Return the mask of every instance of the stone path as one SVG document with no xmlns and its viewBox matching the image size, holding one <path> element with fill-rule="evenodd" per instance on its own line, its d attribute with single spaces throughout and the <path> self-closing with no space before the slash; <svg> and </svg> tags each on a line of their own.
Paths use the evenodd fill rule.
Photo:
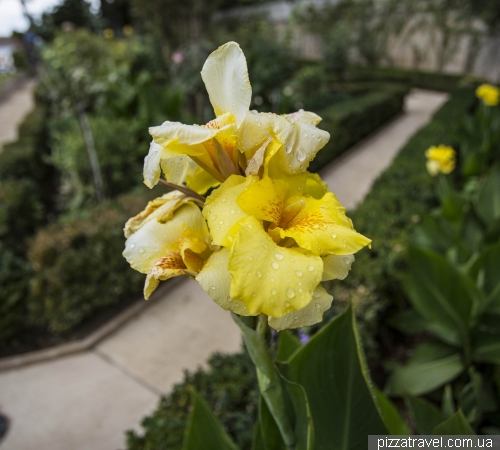
<svg viewBox="0 0 500 450">
<path fill-rule="evenodd" d="M 236 352 L 241 346 L 240 333 L 228 314 L 211 302 L 197 283 L 190 280 L 175 280 L 154 303 L 90 351 L 47 362 L 0 373 L 0 411 L 11 419 L 11 426 L 6 438 L 0 445 L 1 450 L 110 450 L 124 448 L 124 430 L 137 427 L 142 417 L 153 410 L 160 394 L 168 392 L 174 382 L 181 381 L 183 369 L 194 369 L 205 361 L 213 351 Z M 350 210 L 361 201 L 375 179 L 388 165 L 408 138 L 429 120 L 433 113 L 446 99 L 446 95 L 422 91 L 413 91 L 407 100 L 406 112 L 323 170 L 322 175 L 343 204 Z"/>
</svg>

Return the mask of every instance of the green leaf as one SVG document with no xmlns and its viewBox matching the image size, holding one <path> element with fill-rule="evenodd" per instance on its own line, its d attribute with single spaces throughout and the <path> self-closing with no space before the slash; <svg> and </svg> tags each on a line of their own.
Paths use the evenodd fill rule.
<svg viewBox="0 0 500 450">
<path fill-rule="evenodd" d="M 282 438 L 281 434 L 272 415 L 271 414 L 263 397 L 261 395 L 259 405 L 259 420 L 261 444 L 263 450 L 288 450 Z"/>
<path fill-rule="evenodd" d="M 388 382 L 386 388 L 386 392 L 390 395 L 395 396 L 399 396 L 407 394 L 414 395 L 421 395 L 430 392 L 447 383 L 457 377 L 465 368 L 460 355 L 457 353 L 450 353 L 453 351 L 447 347 L 436 343 L 428 343 L 418 346 L 413 356 L 406 365 L 395 369 Z"/>
<path fill-rule="evenodd" d="M 276 359 L 278 361 L 286 361 L 297 349 L 301 347 L 301 343 L 289 330 L 284 330 L 279 333 L 278 347 Z"/>
<path fill-rule="evenodd" d="M 500 278 L 499 274 L 500 262 L 500 243 L 493 245 L 483 252 L 470 268 L 468 272 L 472 279 L 476 281 L 476 284 L 486 293 L 485 310 L 491 312 L 500 314 Z"/>
<path fill-rule="evenodd" d="M 412 247 L 409 253 L 410 274 L 406 279 L 405 288 L 415 309 L 425 318 L 433 324 L 433 331 L 448 343 L 466 345 L 469 340 L 469 325 L 474 304 L 480 301 L 480 294 L 470 280 L 458 272 L 444 257 L 431 252 Z"/>
<path fill-rule="evenodd" d="M 376 400 L 380 410 L 382 418 L 388 430 L 391 435 L 411 435 L 410 431 L 394 405 L 380 390 L 375 388 L 376 396 Z"/>
<path fill-rule="evenodd" d="M 465 418 L 461 410 L 459 410 L 450 418 L 435 427 L 432 434 L 437 435 L 476 435 Z"/>
<path fill-rule="evenodd" d="M 183 446 L 183 450 L 237 450 L 236 446 L 231 439 L 226 433 L 222 426 L 213 415 L 205 401 L 194 391 L 192 393 L 192 408 L 185 434 Z"/>
<path fill-rule="evenodd" d="M 445 419 L 439 409 L 427 400 L 410 396 L 406 396 L 405 401 L 406 405 L 416 428 L 419 433 L 423 435 L 432 434 L 433 429 Z"/>
<path fill-rule="evenodd" d="M 402 333 L 411 335 L 415 334 L 419 334 L 424 332 L 428 330 L 426 322 L 415 310 L 411 309 L 409 310 L 403 311 L 393 314 L 387 321 L 388 325 L 394 328 Z"/>
<path fill-rule="evenodd" d="M 359 334 L 355 325 L 353 311 L 351 307 L 334 319 L 293 355 L 286 365 L 286 378 L 303 386 L 307 395 L 314 423 L 315 449 L 357 450 L 366 449 L 366 435 L 371 434 L 387 434 L 387 429 L 382 420 L 374 398 L 375 394 L 372 387 L 361 346 Z"/>
<path fill-rule="evenodd" d="M 491 363 L 500 365 L 500 334 L 484 330 L 475 330 L 473 335 L 472 352 L 473 361 Z"/>
<path fill-rule="evenodd" d="M 442 412 L 444 418 L 447 419 L 454 415 L 456 411 L 454 402 L 453 391 L 451 385 L 446 385 L 443 393 L 442 404 L 441 408 Z"/>
<path fill-rule="evenodd" d="M 488 178 L 482 187 L 476 204 L 476 210 L 481 219 L 487 224 L 489 224 L 500 218 L 500 166 L 496 166 L 490 173 Z"/>
</svg>

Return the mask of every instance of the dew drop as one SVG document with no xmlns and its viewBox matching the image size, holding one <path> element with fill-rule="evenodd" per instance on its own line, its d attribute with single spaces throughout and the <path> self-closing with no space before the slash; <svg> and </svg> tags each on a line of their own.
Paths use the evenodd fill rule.
<svg viewBox="0 0 500 450">
<path fill-rule="evenodd" d="M 221 219 L 219 222 L 220 226 L 221 225 L 224 223 Z"/>
<path fill-rule="evenodd" d="M 320 310 L 321 308 L 321 304 L 319 303 L 315 303 L 315 305 L 316 309 Z"/>
<path fill-rule="evenodd" d="M 271 294 L 274 295 L 277 293 L 276 289 L 272 289 Z"/>
<path fill-rule="evenodd" d="M 131 247 L 132 249 L 136 247 L 136 245 L 137 244 L 133 243 L 130 245 L 130 249 Z"/>
<path fill-rule="evenodd" d="M 316 291 L 314 291 L 313 295 L 314 299 L 315 297 L 316 299 L 320 297 L 320 294 Z"/>
<path fill-rule="evenodd" d="M 273 269 L 277 270 L 279 268 L 279 264 L 275 262 L 274 261 L 271 265 Z"/>
<path fill-rule="evenodd" d="M 144 253 L 144 248 L 141 247 L 139 250 L 139 253 L 142 253 L 140 254 Z"/>
<path fill-rule="evenodd" d="M 261 278 L 262 276 L 261 272 L 259 271 L 257 271 L 256 274 L 258 278 Z"/>
<path fill-rule="evenodd" d="M 230 212 L 230 214 L 233 214 L 231 215 L 235 214 L 235 210 L 233 209 L 231 209 Z"/>
<path fill-rule="evenodd" d="M 296 276 L 301 277 L 303 276 L 303 273 L 301 271 L 297 271 L 295 272 Z"/>
<path fill-rule="evenodd" d="M 279 261 L 283 260 L 284 258 L 284 256 L 283 255 L 279 253 L 275 253 L 274 256 L 275 259 Z"/>
<path fill-rule="evenodd" d="M 287 307 L 287 309 L 290 305 L 290 302 L 286 301 L 285 303 L 285 307 Z"/>
<path fill-rule="evenodd" d="M 221 202 L 222 200 L 222 203 L 224 203 L 226 202 L 226 198 L 222 198 Z"/>
<path fill-rule="evenodd" d="M 211 289 L 214 290 L 217 288 L 215 286 L 211 286 Z"/>
<path fill-rule="evenodd" d="M 216 220 L 217 216 L 216 215 L 212 215 L 210 219 L 212 220 Z"/>
<path fill-rule="evenodd" d="M 306 158 L 305 154 L 301 153 L 297 155 L 297 157 L 298 161 L 303 162 Z"/>
<path fill-rule="evenodd" d="M 308 271 L 312 272 L 313 270 L 314 272 L 314 266 L 310 265 L 307 267 Z"/>
<path fill-rule="evenodd" d="M 331 236 L 331 237 L 335 239 L 337 236 L 334 232 Z"/>
<path fill-rule="evenodd" d="M 292 288 L 288 288 L 286 291 L 286 294 L 288 298 L 293 298 L 295 297 L 295 293 L 293 289 Z"/>
</svg>

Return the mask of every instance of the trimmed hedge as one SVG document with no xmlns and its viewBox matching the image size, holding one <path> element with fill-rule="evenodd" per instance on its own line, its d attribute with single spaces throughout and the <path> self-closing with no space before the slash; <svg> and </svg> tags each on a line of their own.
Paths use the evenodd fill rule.
<svg viewBox="0 0 500 450">
<path fill-rule="evenodd" d="M 419 220 L 420 215 L 437 204 L 432 187 L 432 181 L 425 170 L 425 149 L 437 143 L 453 143 L 448 130 L 448 124 L 455 122 L 474 104 L 475 99 L 473 90 L 468 89 L 455 92 L 452 97 L 435 115 L 432 121 L 413 136 L 400 152 L 392 164 L 377 180 L 364 202 L 351 215 L 357 230 L 373 239 L 373 248 L 359 253 L 351 274 L 341 283 L 329 283 L 329 290 L 333 292 L 335 300 L 323 322 L 309 330 L 312 334 L 327 323 L 351 299 L 356 303 L 365 340 L 369 347 L 372 363 L 378 354 L 375 350 L 375 339 L 384 339 L 378 332 L 382 313 L 406 301 L 399 285 L 399 279 L 406 269 L 405 250 L 413 224 Z M 129 450 L 172 449 L 181 449 L 183 434 L 187 422 L 188 398 L 187 392 L 191 386 L 201 393 L 226 429 L 244 450 L 250 449 L 251 419 L 255 418 L 257 387 L 253 378 L 239 377 L 239 365 L 244 366 L 244 373 L 253 374 L 254 369 L 245 353 L 213 358 L 223 358 L 225 366 L 217 367 L 212 364 L 209 372 L 186 373 L 184 383 L 176 385 L 172 394 L 162 399 L 156 411 L 141 422 L 145 433 L 127 432 Z M 242 415 L 237 422 L 221 408 L 221 398 L 226 399 L 228 385 L 248 394 L 235 399 L 235 403 L 226 403 L 227 411 L 239 410 Z M 247 425 L 247 432 L 241 434 L 235 433 L 234 426 L 240 420 Z M 203 376 L 203 383 L 192 382 L 196 376 Z M 249 411 L 244 422 L 245 411 Z"/>
<path fill-rule="evenodd" d="M 330 133 L 330 141 L 317 155 L 315 159 L 310 165 L 309 170 L 316 171 L 320 169 L 393 117 L 403 110 L 405 96 L 409 92 L 406 87 L 398 85 L 378 85 L 379 89 L 374 92 L 372 91 L 318 112 L 323 119 L 319 126 Z"/>
<path fill-rule="evenodd" d="M 349 70 L 348 79 L 355 81 L 373 81 L 402 83 L 410 87 L 414 87 L 431 90 L 448 92 L 452 92 L 458 88 L 464 79 L 463 75 L 450 74 L 428 71 L 422 71 L 410 69 L 383 67 L 356 67 Z"/>
<path fill-rule="evenodd" d="M 58 222 L 38 231 L 29 248 L 29 258 L 34 272 L 31 281 L 31 291 L 27 301 L 30 317 L 32 322 L 45 327 L 57 334 L 70 330 L 103 307 L 117 303 L 128 298 L 139 296 L 144 282 L 144 276 L 132 269 L 121 255 L 124 245 L 123 226 L 127 219 L 142 210 L 149 199 L 159 192 L 149 192 L 139 195 L 126 195 L 112 201 L 105 202 L 87 212 L 85 216 Z"/>
</svg>

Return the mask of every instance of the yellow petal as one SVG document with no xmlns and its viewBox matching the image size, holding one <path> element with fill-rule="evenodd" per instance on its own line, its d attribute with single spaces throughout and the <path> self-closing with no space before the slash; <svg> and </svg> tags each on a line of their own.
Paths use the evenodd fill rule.
<svg viewBox="0 0 500 450">
<path fill-rule="evenodd" d="M 123 255 L 132 267 L 142 273 L 148 273 L 158 260 L 175 252 L 179 252 L 179 240 L 185 236 L 193 236 L 203 243 L 208 235 L 208 230 L 205 222 L 198 207 L 192 203 L 186 203 L 178 208 L 173 214 L 171 218 L 164 223 L 160 223 L 158 219 L 145 221 L 140 228 L 127 239 L 125 248 Z"/>
<path fill-rule="evenodd" d="M 262 313 L 275 317 L 280 317 L 293 311 L 300 310 L 310 302 L 315 288 L 320 281 L 323 265 L 321 258 L 313 256 L 308 252 L 298 248 L 285 248 L 277 246 L 271 238 L 264 230 L 258 220 L 251 216 L 241 221 L 241 225 L 230 254 L 229 265 L 229 271 L 232 277 L 230 292 L 231 299 L 242 301 L 246 306 L 250 315 L 255 315 Z"/>
<path fill-rule="evenodd" d="M 302 309 L 285 315 L 279 318 L 269 317 L 268 322 L 271 327 L 278 331 L 294 328 L 309 326 L 318 323 L 322 321 L 324 312 L 330 308 L 333 298 L 320 284 L 314 289 L 313 297 L 309 304 Z"/>
<path fill-rule="evenodd" d="M 346 278 L 351 268 L 352 264 L 355 260 L 354 255 L 347 255 L 343 256 L 339 255 L 329 255 L 322 258 L 324 266 L 323 268 L 322 281 L 326 281 L 336 279 L 342 280 Z"/>
<path fill-rule="evenodd" d="M 322 118 L 313 112 L 305 111 L 302 109 L 298 111 L 287 115 L 285 116 L 302 122 L 316 126 L 321 122 Z"/>
<path fill-rule="evenodd" d="M 241 194 L 238 198 L 237 202 L 241 209 L 249 215 L 253 215 L 258 219 L 268 221 L 278 225 L 280 221 L 284 201 L 288 186 L 286 183 L 280 180 L 273 180 L 266 177 L 261 180 L 250 184 Z"/>
<path fill-rule="evenodd" d="M 230 177 L 215 190 L 211 194 L 206 201 L 203 210 L 203 215 L 208 225 L 213 244 L 229 247 L 239 229 L 239 221 L 249 215 L 242 210 L 237 201 L 238 196 L 252 183 L 258 178 L 252 177 L 247 178 L 234 175 Z"/>
<path fill-rule="evenodd" d="M 150 269 L 147 275 L 144 288 L 144 296 L 147 301 L 150 296 L 157 287 L 161 281 L 164 281 L 173 277 L 181 276 L 186 274 L 186 268 L 180 255 L 177 253 L 160 258 Z"/>
<path fill-rule="evenodd" d="M 238 137 L 238 149 L 243 153 L 254 151 L 260 147 L 268 138 L 272 130 L 272 126 L 269 117 L 265 114 L 252 111 L 247 111 L 244 121 L 239 128 Z"/>
<path fill-rule="evenodd" d="M 315 255 L 335 254 L 340 255 L 351 255 L 370 243 L 372 241 L 353 230 L 351 221 L 345 214 L 345 210 L 332 193 L 327 193 L 319 200 L 309 197 L 305 198 L 306 205 L 280 232 L 281 238 L 292 237 L 300 247 L 309 250 Z"/>
<path fill-rule="evenodd" d="M 197 276 L 196 279 L 202 287 L 212 299 L 216 303 L 224 309 L 240 315 L 249 315 L 247 308 L 243 303 L 237 300 L 231 300 L 230 293 L 231 276 L 228 270 L 228 262 L 230 253 L 229 249 L 221 248 L 210 256 Z"/>
<path fill-rule="evenodd" d="M 229 112 L 235 117 L 238 127 L 242 123 L 248 111 L 250 105 L 252 92 L 250 84 L 245 56 L 237 43 L 233 42 L 229 42 L 220 47 L 209 56 L 202 69 L 201 75 L 207 90 L 216 115 L 218 116 Z"/>
<path fill-rule="evenodd" d="M 149 128 L 149 132 L 156 143 L 163 147 L 175 140 L 178 144 L 186 144 L 190 146 L 195 146 L 204 142 L 216 136 L 220 130 L 219 128 L 209 128 L 198 125 L 188 125 L 177 122 L 166 121 L 162 125 Z"/>
<path fill-rule="evenodd" d="M 203 241 L 199 239 L 195 236 L 188 233 L 179 238 L 179 246 L 180 254 L 185 265 L 188 270 L 192 272 L 197 273 L 203 268 L 204 261 L 199 255 L 203 253 L 207 248 L 207 244 Z"/>
</svg>

